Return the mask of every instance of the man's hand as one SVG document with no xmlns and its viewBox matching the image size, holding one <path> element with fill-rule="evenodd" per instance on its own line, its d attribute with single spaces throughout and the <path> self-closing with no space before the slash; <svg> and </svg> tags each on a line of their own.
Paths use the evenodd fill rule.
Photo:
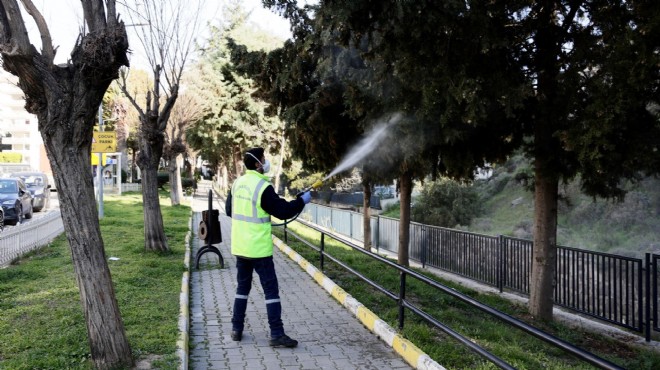
<svg viewBox="0 0 660 370">
<path fill-rule="evenodd" d="M 301 196 L 301 197 L 304 202 L 304 204 L 308 204 L 309 203 L 311 199 L 311 195 L 310 191 L 305 191 Z"/>
</svg>

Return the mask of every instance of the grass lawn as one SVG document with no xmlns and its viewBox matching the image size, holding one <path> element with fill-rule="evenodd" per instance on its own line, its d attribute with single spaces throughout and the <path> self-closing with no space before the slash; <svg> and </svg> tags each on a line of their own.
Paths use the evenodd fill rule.
<svg viewBox="0 0 660 370">
<path fill-rule="evenodd" d="M 185 242 L 191 210 L 188 206 L 170 206 L 169 195 L 161 192 L 161 206 L 165 231 L 171 251 L 167 253 L 144 252 L 142 197 L 140 193 L 128 193 L 119 197 L 108 195 L 104 199 L 104 217 L 100 223 L 105 245 L 106 256 L 120 258 L 108 262 L 111 272 L 117 298 L 129 341 L 136 360 L 149 358 L 155 369 L 177 369 L 176 343 L 178 336 L 179 296 L 184 265 Z M 48 246 L 25 256 L 0 272 L 0 369 L 92 369 L 86 329 L 68 243 L 64 235 L 60 235 Z"/>
<path fill-rule="evenodd" d="M 406 288 L 406 299 L 445 325 L 476 343 L 518 369 L 593 369 L 594 367 L 515 328 L 511 327 L 455 298 L 441 292 L 408 276 Z M 477 292 L 434 276 L 424 270 L 415 270 L 437 281 L 496 309 L 526 322 L 627 369 L 660 369 L 660 353 L 645 349 L 636 348 L 604 336 L 568 327 L 559 323 L 549 323 L 537 322 L 530 317 L 525 306 L 515 304 L 495 294 Z M 493 369 L 497 367 L 467 349 L 444 333 L 432 327 L 406 309 L 404 327 L 401 334 L 414 343 L 438 363 L 450 369 Z M 387 297 L 328 259 L 326 259 L 324 273 L 355 298 L 394 328 L 398 328 L 398 305 Z M 330 238 L 325 237 L 325 251 L 391 292 L 399 294 L 399 275 L 397 271 Z M 319 253 L 289 235 L 288 245 L 319 269 Z M 289 224 L 291 230 L 316 246 L 320 246 L 320 233 L 299 223 Z M 283 240 L 283 230 L 275 227 L 274 233 Z"/>
</svg>

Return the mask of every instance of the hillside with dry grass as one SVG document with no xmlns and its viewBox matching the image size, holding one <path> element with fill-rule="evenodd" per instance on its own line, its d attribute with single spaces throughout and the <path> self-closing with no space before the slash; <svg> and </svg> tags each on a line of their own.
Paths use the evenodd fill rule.
<svg viewBox="0 0 660 370">
<path fill-rule="evenodd" d="M 660 178 L 647 178 L 637 184 L 625 183 L 627 194 L 623 202 L 589 197 L 580 191 L 579 179 L 560 186 L 560 197 L 558 223 L 558 244 L 565 246 L 598 251 L 640 258 L 647 252 L 660 253 Z M 515 157 L 507 163 L 494 169 L 493 174 L 489 179 L 476 181 L 473 186 L 477 191 L 481 200 L 481 211 L 478 217 L 474 218 L 467 229 L 473 232 L 494 235 L 505 235 L 528 239 L 532 239 L 533 223 L 533 195 L 529 188 L 531 172 L 529 162 L 520 157 Z"/>
</svg>

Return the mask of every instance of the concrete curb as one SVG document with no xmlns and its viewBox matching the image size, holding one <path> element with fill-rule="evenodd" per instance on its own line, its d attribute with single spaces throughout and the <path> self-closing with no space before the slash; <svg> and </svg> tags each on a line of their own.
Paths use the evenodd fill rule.
<svg viewBox="0 0 660 370">
<path fill-rule="evenodd" d="M 412 343 L 399 334 L 385 322 L 336 284 L 319 270 L 278 238 L 273 235 L 273 241 L 276 246 L 291 259 L 299 264 L 307 273 L 333 297 L 357 317 L 360 321 L 365 326 L 391 347 L 407 362 L 416 369 L 425 370 L 444 370 L 445 368 L 433 360 L 426 354 Z"/>
<path fill-rule="evenodd" d="M 178 321 L 178 328 L 180 332 L 177 342 L 177 352 L 179 359 L 179 370 L 188 370 L 189 346 L 189 328 L 190 324 L 189 307 L 189 299 L 190 295 L 189 291 L 190 271 L 191 244 L 192 236 L 192 220 L 193 214 L 191 209 L 191 214 L 189 220 L 189 230 L 185 238 L 185 242 L 186 248 L 184 256 L 184 264 L 185 270 L 182 277 L 182 280 L 180 296 L 180 313 Z"/>
</svg>

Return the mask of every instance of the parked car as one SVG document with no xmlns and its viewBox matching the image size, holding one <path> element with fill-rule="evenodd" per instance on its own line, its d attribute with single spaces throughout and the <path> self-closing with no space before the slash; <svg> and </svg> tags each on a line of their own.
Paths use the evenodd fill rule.
<svg viewBox="0 0 660 370">
<path fill-rule="evenodd" d="M 31 218 L 33 213 L 32 200 L 32 195 L 23 181 L 19 178 L 0 178 L 0 200 L 4 214 L 4 224 L 8 224 L 15 225 L 21 222 L 24 218 L 29 219 Z"/>
<path fill-rule="evenodd" d="M 49 180 L 50 190 L 51 192 L 55 192 L 57 191 L 56 184 L 54 180 L 54 177 L 50 174 L 47 175 L 47 176 Z"/>
<path fill-rule="evenodd" d="M 42 172 L 15 172 L 10 175 L 10 177 L 22 179 L 33 197 L 33 207 L 35 212 L 39 212 L 44 209 L 48 208 L 50 201 L 50 195 L 51 185 L 48 176 Z"/>
</svg>

